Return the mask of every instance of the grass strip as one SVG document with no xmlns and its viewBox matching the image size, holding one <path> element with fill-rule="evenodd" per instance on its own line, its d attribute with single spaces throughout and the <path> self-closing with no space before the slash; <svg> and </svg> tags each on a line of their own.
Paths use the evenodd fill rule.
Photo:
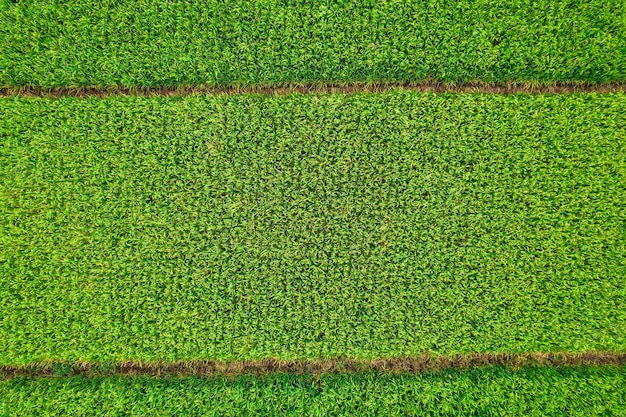
<svg viewBox="0 0 626 417">
<path fill-rule="evenodd" d="M 251 415 L 286 415 L 433 416 L 589 416 L 622 415 L 626 410 L 626 374 L 624 368 L 604 367 L 583 367 L 550 369 L 529 367 L 516 371 L 496 367 L 479 370 L 451 371 L 421 375 L 382 375 L 369 373 L 342 375 L 277 375 L 260 378 L 242 377 L 231 380 L 226 379 L 172 378 L 168 379 L 108 377 L 88 379 L 81 377 L 30 379 L 26 378 L 0 382 L 0 413 L 5 416 L 40 415 L 104 416 L 187 415 L 218 416 Z"/>
<path fill-rule="evenodd" d="M 381 93 L 400 90 L 427 93 L 476 93 L 499 94 L 555 94 L 578 93 L 626 93 L 626 84 L 613 83 L 605 84 L 569 83 L 526 85 L 515 83 L 469 83 L 457 84 L 423 83 L 418 84 L 402 83 L 347 83 L 345 84 L 331 84 L 276 86 L 242 86 L 236 87 L 178 86 L 154 88 L 148 87 L 112 87 L 102 88 L 88 87 L 54 88 L 14 87 L 0 88 L 0 97 L 43 97 L 47 98 L 76 97 L 86 98 L 91 96 L 100 97 L 129 95 L 142 96 L 171 96 L 235 94 L 286 95 L 295 93 L 308 94 L 330 94 Z"/>
<path fill-rule="evenodd" d="M 626 351 L 626 231 L 625 94 L 519 95 L 424 94 L 397 91 L 381 94 L 328 95 L 65 98 L 57 99 L 1 98 L 0 214 L 0 364 L 17 365 L 46 361 L 85 361 L 90 362 L 291 359 L 350 357 L 358 359 L 481 352 Z"/>
<path fill-rule="evenodd" d="M 626 81 L 626 7 L 621 0 L 554 1 L 542 0 L 533 2 L 484 0 L 478 1 L 315 1 L 239 0 L 224 2 L 213 0 L 190 2 L 181 0 L 120 2 L 79 0 L 61 1 L 38 0 L 24 1 L 1 0 L 0 6 L 0 86 L 68 87 L 83 86 L 158 86 L 199 85 L 215 86 L 355 82 L 412 82 L 433 81 L 453 83 L 518 81 L 531 84 L 575 81 L 597 83 Z"/>
<path fill-rule="evenodd" d="M 214 378 L 223 376 L 232 378 L 247 375 L 261 376 L 278 373 L 307 374 L 361 373 L 370 372 L 403 374 L 418 373 L 455 369 L 469 369 L 492 366 L 507 367 L 514 369 L 531 366 L 554 367 L 571 366 L 622 366 L 626 365 L 626 353 L 611 352 L 557 353 L 547 353 L 533 352 L 518 354 L 498 354 L 486 353 L 450 356 L 433 356 L 427 354 L 419 357 L 383 358 L 368 361 L 348 358 L 284 361 L 273 359 L 265 359 L 253 361 L 222 362 L 218 361 L 194 361 L 167 363 L 163 362 L 130 362 L 101 364 L 84 362 L 68 362 L 40 363 L 17 366 L 6 365 L 0 366 L 0 379 L 10 379 L 24 377 L 53 377 L 82 375 L 89 377 L 123 376 L 182 377 L 190 376 Z"/>
</svg>

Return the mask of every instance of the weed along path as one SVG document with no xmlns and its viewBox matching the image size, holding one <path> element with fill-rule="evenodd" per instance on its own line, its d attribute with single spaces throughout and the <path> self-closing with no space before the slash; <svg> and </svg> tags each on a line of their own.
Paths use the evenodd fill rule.
<svg viewBox="0 0 626 417">
<path fill-rule="evenodd" d="M 451 84 L 447 83 L 418 81 L 419 82 L 385 82 L 371 83 L 347 82 L 339 84 L 315 84 L 303 83 L 284 85 L 256 86 L 198 86 L 144 87 L 52 87 L 20 86 L 0 87 L 0 97 L 41 97 L 48 98 L 77 97 L 81 98 L 96 97 L 123 96 L 127 95 L 152 97 L 156 96 L 169 97 L 179 97 L 193 95 L 230 95 L 247 94 L 270 95 L 309 94 L 338 94 L 381 93 L 396 91 L 408 91 L 426 93 L 473 93 L 496 94 L 556 94 L 579 93 L 625 93 L 626 85 L 622 83 L 607 83 L 597 84 L 585 82 L 564 82 L 540 84 L 525 82 L 505 82 L 495 83 L 475 82 Z"/>
<path fill-rule="evenodd" d="M 524 368 L 518 371 L 496 367 L 470 370 L 452 370 L 428 374 L 330 374 L 314 375 L 274 374 L 265 377 L 245 376 L 234 378 L 214 378 L 94 377 L 70 376 L 55 378 L 16 379 L 0 382 L 0 398 L 4 399 L 2 413 L 18 416 L 36 412 L 41 415 L 116 415 L 143 416 L 147 414 L 215 416 L 232 415 L 349 415 L 369 416 L 392 415 L 471 415 L 541 416 L 618 414 L 623 410 L 625 377 L 624 368 L 602 367 Z"/>
</svg>

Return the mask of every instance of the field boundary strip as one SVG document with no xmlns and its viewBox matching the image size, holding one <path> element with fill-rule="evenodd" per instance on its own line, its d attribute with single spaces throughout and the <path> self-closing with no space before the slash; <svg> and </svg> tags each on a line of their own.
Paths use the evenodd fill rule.
<svg viewBox="0 0 626 417">
<path fill-rule="evenodd" d="M 91 97 L 126 96 L 185 96 L 197 94 L 213 95 L 257 94 L 264 95 L 284 95 L 296 93 L 307 94 L 334 94 L 379 93 L 394 90 L 399 90 L 429 93 L 473 93 L 496 94 L 556 94 L 579 93 L 626 93 L 626 83 L 608 83 L 604 84 L 574 83 L 533 84 L 521 83 L 473 83 L 449 84 L 432 82 L 430 83 L 366 83 L 326 84 L 309 84 L 262 86 L 226 86 L 222 87 L 210 86 L 117 87 L 76 87 L 46 88 L 29 86 L 13 87 L 0 87 L 0 97 L 39 97 L 50 98 L 73 97 L 85 98 Z"/>
<path fill-rule="evenodd" d="M 189 376 L 206 377 L 226 376 L 233 377 L 248 375 L 263 375 L 280 373 L 311 374 L 357 373 L 362 372 L 395 373 L 406 373 L 415 374 L 452 369 L 469 369 L 493 366 L 508 367 L 514 369 L 530 366 L 550 367 L 575 366 L 626 366 L 626 352 L 607 352 L 595 351 L 580 353 L 559 352 L 555 353 L 534 352 L 526 353 L 481 353 L 447 356 L 438 356 L 427 354 L 415 357 L 386 358 L 369 360 L 345 358 L 282 360 L 271 358 L 256 360 L 227 362 L 223 361 L 201 360 L 173 362 L 135 362 L 131 361 L 103 364 L 88 362 L 46 362 L 23 365 L 0 365 L 0 379 L 6 380 L 22 377 L 57 377 L 82 376 L 89 377 L 122 376 L 179 377 Z"/>
</svg>

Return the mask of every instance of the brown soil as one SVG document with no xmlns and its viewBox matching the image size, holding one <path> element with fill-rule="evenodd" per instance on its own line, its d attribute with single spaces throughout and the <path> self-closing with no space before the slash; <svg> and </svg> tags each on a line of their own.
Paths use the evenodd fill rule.
<svg viewBox="0 0 626 417">
<path fill-rule="evenodd" d="M 427 354 L 420 356 L 412 357 L 363 360 L 344 358 L 287 361 L 275 359 L 227 362 L 217 361 L 197 361 L 166 363 L 162 362 L 149 363 L 133 362 L 125 362 L 110 364 L 99 364 L 74 362 L 36 363 L 23 366 L 0 365 L 0 379 L 8 379 L 20 377 L 59 377 L 81 375 L 87 377 L 126 376 L 175 377 L 187 376 L 208 377 L 224 376 L 230 378 L 243 375 L 254 375 L 259 376 L 278 373 L 312 374 L 316 375 L 325 374 L 367 372 L 390 373 L 420 373 L 450 369 L 467 369 L 491 366 L 501 366 L 515 369 L 525 366 L 559 367 L 564 366 L 596 366 L 605 365 L 626 366 L 626 352 L 548 353 L 535 352 L 514 354 L 504 353 L 489 353 L 447 356 L 435 356 Z"/>
</svg>

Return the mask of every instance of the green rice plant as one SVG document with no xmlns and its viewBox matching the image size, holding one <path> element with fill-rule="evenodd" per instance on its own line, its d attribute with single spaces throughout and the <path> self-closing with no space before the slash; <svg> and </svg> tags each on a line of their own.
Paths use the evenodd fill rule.
<svg viewBox="0 0 626 417">
<path fill-rule="evenodd" d="M 0 98 L 0 234 L 0 364 L 17 365 L 41 361 L 164 361 L 205 359 L 322 358 L 344 356 L 362 359 L 438 353 L 561 351 L 626 350 L 626 204 L 626 97 L 622 94 L 522 95 L 447 94 L 437 95 L 394 91 L 382 94 L 261 96 L 249 95 L 226 96 L 67 98 L 60 99 Z"/>
<path fill-rule="evenodd" d="M 444 83 L 483 82 L 514 82 L 528 84 L 567 82 L 605 83 L 626 81 L 626 6 L 622 0 L 539 0 L 531 3 L 523 0 L 433 1 L 384 0 L 350 1 L 207 0 L 190 2 L 182 0 L 152 1 L 31 0 L 27 1 L 1 0 L 0 6 L 0 86 L 72 87 L 79 86 L 168 86 L 197 85 L 220 86 L 346 83 L 440 82 Z"/>
<path fill-rule="evenodd" d="M 209 416 L 269 415 L 276 416 L 506 416 L 590 416 L 623 415 L 626 411 L 626 374 L 623 368 L 527 368 L 515 371 L 504 368 L 491 368 L 467 371 L 449 371 L 424 375 L 344 374 L 318 376 L 282 374 L 262 378 L 248 377 L 229 379 L 172 378 L 168 379 L 111 377 L 107 378 L 84 378 L 80 377 L 29 379 L 0 381 L 0 414 L 7 417 L 28 415 L 49 416 L 65 415 L 80 416 L 144 416 L 148 415 Z"/>
</svg>

